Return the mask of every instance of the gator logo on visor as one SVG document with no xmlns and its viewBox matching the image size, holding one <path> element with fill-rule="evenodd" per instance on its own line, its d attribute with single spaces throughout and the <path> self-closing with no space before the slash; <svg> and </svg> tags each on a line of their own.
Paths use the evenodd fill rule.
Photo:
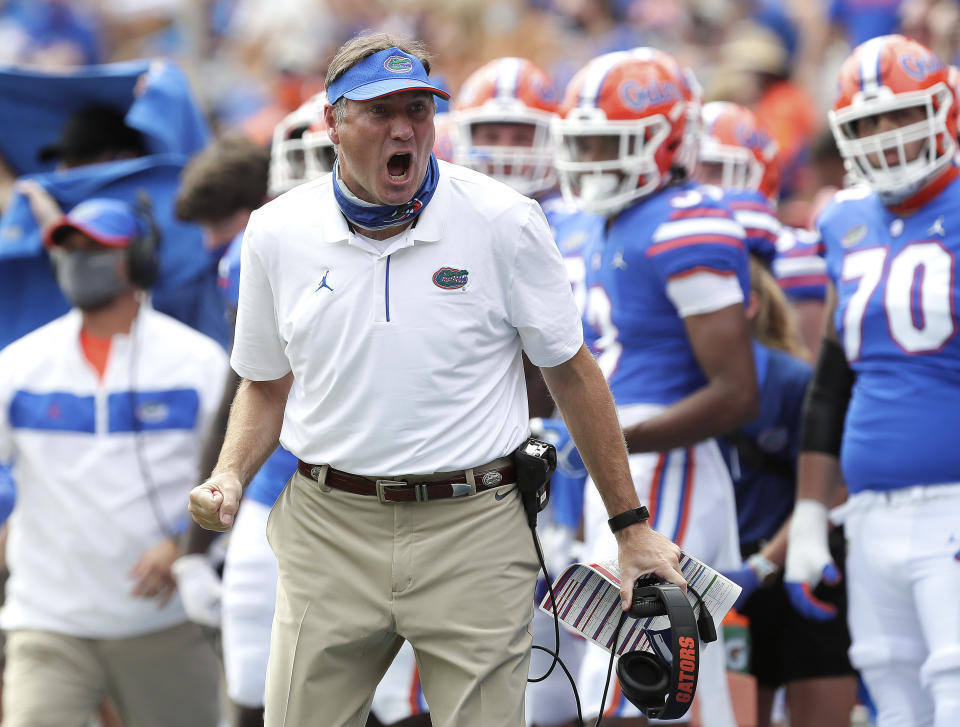
<svg viewBox="0 0 960 727">
<path fill-rule="evenodd" d="M 402 56 L 389 56 L 384 62 L 384 68 L 389 71 L 395 73 L 406 73 L 412 70 L 413 64 L 410 59 Z"/>
<path fill-rule="evenodd" d="M 432 277 L 433 283 L 438 287 L 448 290 L 453 290 L 463 288 L 468 282 L 468 270 L 444 267 L 435 272 Z"/>
</svg>

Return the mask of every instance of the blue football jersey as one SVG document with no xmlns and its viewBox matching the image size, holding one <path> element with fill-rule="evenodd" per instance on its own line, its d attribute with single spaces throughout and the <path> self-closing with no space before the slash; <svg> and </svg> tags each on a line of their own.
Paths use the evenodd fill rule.
<svg viewBox="0 0 960 727">
<path fill-rule="evenodd" d="M 218 278 L 217 282 L 226 306 L 231 309 L 237 310 L 239 295 L 240 261 L 243 232 L 240 232 L 229 244 L 226 251 L 220 259 L 218 266 Z"/>
<path fill-rule="evenodd" d="M 736 219 L 744 229 L 747 250 L 768 265 L 772 264 L 776 255 L 777 242 L 782 226 L 771 203 L 757 190 L 735 190 L 721 187 L 724 199 Z"/>
<path fill-rule="evenodd" d="M 251 481 L 244 493 L 244 498 L 250 498 L 271 508 L 287 483 L 297 469 L 298 461 L 296 457 L 280 445 L 265 462 Z"/>
<path fill-rule="evenodd" d="M 820 217 L 819 226 L 826 250 L 827 271 L 837 290 L 835 326 L 856 380 L 847 414 L 841 452 L 841 466 L 850 491 L 895 489 L 913 485 L 960 482 L 960 448 L 955 445 L 960 427 L 960 341 L 957 337 L 957 312 L 960 308 L 956 262 L 960 249 L 960 181 L 955 180 L 918 212 L 904 218 L 885 208 L 875 194 L 863 187 L 838 192 Z"/>
<path fill-rule="evenodd" d="M 784 226 L 777 241 L 777 252 L 772 267 L 775 278 L 788 299 L 795 301 L 808 300 L 825 301 L 828 281 L 824 248 L 819 232 L 815 231 Z"/>
<path fill-rule="evenodd" d="M 603 217 L 578 209 L 574 206 L 564 202 L 561 197 L 553 197 L 542 203 L 543 210 L 563 260 L 579 311 L 583 315 L 586 303 L 586 272 L 584 254 L 589 242 L 602 234 L 605 221 Z"/>
<path fill-rule="evenodd" d="M 587 295 L 584 319 L 584 336 L 607 379 L 618 405 L 645 403 L 669 405 L 707 384 L 693 353 L 676 300 L 676 292 L 682 288 L 686 297 L 696 297 L 698 286 L 711 285 L 714 290 L 718 279 L 726 285 L 728 303 L 718 305 L 705 294 L 702 310 L 687 310 L 685 314 L 707 312 L 747 299 L 749 292 L 749 276 L 743 229 L 721 198 L 707 189 L 688 184 L 669 187 L 630 206 L 589 241 L 585 250 Z M 738 299 L 730 299 L 730 289 Z"/>
<path fill-rule="evenodd" d="M 813 370 L 810 364 L 786 353 L 754 342 L 754 354 L 759 392 L 760 409 L 755 419 L 743 426 L 735 436 L 718 440 L 728 463 L 734 485 L 740 543 L 752 546 L 763 540 L 769 540 L 792 512 L 795 495 L 795 466 L 798 453 L 803 399 Z"/>
</svg>

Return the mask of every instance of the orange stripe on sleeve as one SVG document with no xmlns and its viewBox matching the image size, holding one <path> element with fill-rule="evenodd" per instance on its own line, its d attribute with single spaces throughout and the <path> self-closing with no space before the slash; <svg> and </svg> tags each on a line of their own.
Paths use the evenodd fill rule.
<svg viewBox="0 0 960 727">
<path fill-rule="evenodd" d="M 722 270 L 700 265 L 676 274 L 669 276 L 669 280 L 676 280 L 691 276 L 700 273 L 707 273 L 719 276 L 728 277 L 736 275 L 736 272 L 732 270 Z"/>
<path fill-rule="evenodd" d="M 699 235 L 690 235 L 658 243 L 650 246 L 646 251 L 646 256 L 650 257 L 679 248 L 689 246 L 700 244 L 719 244 L 733 247 L 739 250 L 743 250 L 743 243 L 741 239 L 729 236 L 714 234 L 703 234 Z"/>
</svg>

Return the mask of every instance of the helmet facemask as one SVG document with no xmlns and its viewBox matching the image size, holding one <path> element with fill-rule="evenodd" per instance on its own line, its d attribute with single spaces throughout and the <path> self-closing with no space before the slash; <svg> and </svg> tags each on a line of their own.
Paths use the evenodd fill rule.
<svg viewBox="0 0 960 727">
<path fill-rule="evenodd" d="M 956 140 L 948 132 L 947 119 L 954 97 L 944 83 L 938 83 L 927 89 L 894 94 L 888 87 L 882 87 L 867 99 L 857 95 L 849 106 L 829 112 L 829 120 L 847 171 L 855 181 L 865 183 L 875 190 L 885 204 L 896 204 L 915 194 L 951 162 L 957 150 Z M 857 136 L 858 122 L 865 118 L 908 108 L 923 108 L 925 118 L 914 123 L 862 137 Z M 907 145 L 919 141 L 923 143 L 916 157 L 908 160 Z M 888 161 L 885 154 L 894 149 L 898 155 L 895 161 Z"/>
<path fill-rule="evenodd" d="M 302 138 L 306 165 L 306 174 L 308 179 L 313 179 L 332 171 L 334 162 L 336 158 L 336 149 L 329 137 L 328 133 L 325 129 L 315 131 L 311 130 L 304 133 Z"/>
<path fill-rule="evenodd" d="M 488 175 L 510 186 L 521 194 L 535 196 L 554 188 L 558 182 L 553 160 L 553 148 L 550 125 L 553 114 L 528 108 L 519 102 L 505 103 L 495 99 L 480 107 L 457 111 L 455 115 L 457 132 L 454 143 L 454 162 Z M 474 131 L 482 124 L 521 124 L 533 127 L 533 139 L 531 146 L 482 145 L 474 142 Z"/>
<path fill-rule="evenodd" d="M 665 145 L 672 132 L 672 126 L 664 116 L 659 114 L 627 121 L 607 121 L 600 110 L 592 109 L 575 109 L 566 119 L 555 120 L 556 162 L 562 191 L 566 199 L 594 213 L 612 216 L 621 211 L 633 201 L 647 196 L 662 187 L 667 180 L 661 173 L 657 155 L 676 153 L 676 149 L 668 150 Z M 616 148 L 616 154 L 609 159 L 580 161 L 579 140 L 588 137 L 610 137 L 611 149 Z"/>
<path fill-rule="evenodd" d="M 719 143 L 705 134 L 700 140 L 699 165 L 713 164 L 721 167 L 721 178 L 718 183 L 721 187 L 734 190 L 754 190 L 759 189 L 764 171 L 763 167 L 748 149 Z"/>
</svg>

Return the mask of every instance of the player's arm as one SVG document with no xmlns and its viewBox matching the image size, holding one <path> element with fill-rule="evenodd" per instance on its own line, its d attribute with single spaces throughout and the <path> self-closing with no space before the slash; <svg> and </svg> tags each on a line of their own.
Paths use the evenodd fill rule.
<svg viewBox="0 0 960 727">
<path fill-rule="evenodd" d="M 794 606 L 807 617 L 819 620 L 834 617 L 836 608 L 815 598 L 810 589 L 820 581 L 837 582 L 839 575 L 829 551 L 828 538 L 828 508 L 835 502 L 842 485 L 839 457 L 844 421 L 852 390 L 854 376 L 832 324 L 836 296 L 832 286 L 828 290 L 825 333 L 815 369 L 804 403 L 797 481 L 797 497 L 790 525 L 784 579 Z"/>
<path fill-rule="evenodd" d="M 630 473 L 622 433 L 608 386 L 593 356 L 584 345 L 572 358 L 558 366 L 542 367 L 543 376 L 563 416 L 571 435 L 611 517 L 640 506 Z M 626 609 L 631 601 L 633 581 L 641 575 L 653 572 L 665 580 L 682 586 L 686 583 L 679 569 L 679 547 L 652 529 L 647 521 L 625 527 L 616 533 L 622 577 L 621 598 Z"/>
<path fill-rule="evenodd" d="M 804 400 L 801 429 L 800 452 L 798 463 L 797 500 L 812 500 L 830 507 L 835 501 L 843 483 L 839 462 L 839 455 L 845 418 L 853 387 L 854 377 L 832 322 L 836 305 L 836 295 L 833 286 L 829 286 L 823 338 L 814 372 Z"/>
<path fill-rule="evenodd" d="M 630 427 L 625 433 L 628 449 L 632 452 L 665 451 L 676 448 L 690 446 L 706 439 L 735 430 L 755 417 L 758 395 L 750 332 L 742 303 L 737 303 L 712 312 L 688 316 L 683 319 L 688 337 L 695 356 L 708 381 L 707 385 L 670 406 L 658 416 Z"/>
<path fill-rule="evenodd" d="M 191 491 L 189 509 L 196 521 L 205 528 L 222 531 L 231 528 L 243 489 L 278 445 L 287 397 L 293 381 L 293 372 L 289 372 L 277 380 L 257 381 L 242 379 L 233 401 L 224 441 L 217 464 L 208 480 Z"/>
</svg>

